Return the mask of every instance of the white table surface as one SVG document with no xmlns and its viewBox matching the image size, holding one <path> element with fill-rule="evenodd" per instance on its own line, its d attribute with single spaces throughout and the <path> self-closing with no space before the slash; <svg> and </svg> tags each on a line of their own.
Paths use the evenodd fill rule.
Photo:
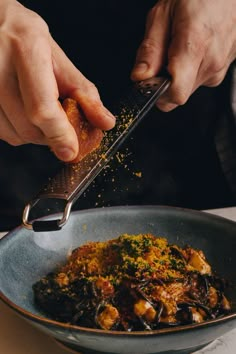
<svg viewBox="0 0 236 354">
<path fill-rule="evenodd" d="M 23 319 L 17 315 L 0 300 L 0 354 L 66 354 L 71 353 L 57 344 L 54 339 L 36 329 Z M 195 354 L 236 354 L 236 327 L 235 329 L 213 342 L 203 349 L 194 353 Z M 228 218 L 236 221 L 236 207 L 222 209 L 208 210 L 208 212 Z M 4 234 L 0 233 L 0 238 Z"/>
</svg>

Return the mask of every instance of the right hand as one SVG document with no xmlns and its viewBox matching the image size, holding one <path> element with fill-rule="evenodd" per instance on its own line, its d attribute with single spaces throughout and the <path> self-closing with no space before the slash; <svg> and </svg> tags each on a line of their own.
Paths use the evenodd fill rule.
<svg viewBox="0 0 236 354">
<path fill-rule="evenodd" d="M 236 15 L 236 0 L 227 0 L 227 4 L 222 0 L 159 0 L 149 13 L 147 19 L 145 36 L 138 50 L 136 60 L 136 64 L 132 74 L 132 80 L 137 81 L 144 80 L 159 74 L 162 68 L 166 67 L 171 77 L 171 84 L 168 89 L 158 100 L 157 105 L 160 109 L 166 112 L 173 110 L 178 106 L 185 104 L 193 92 L 197 90 L 200 86 L 215 87 L 219 85 L 223 80 L 231 64 L 236 58 L 236 27 L 235 23 Z"/>
<path fill-rule="evenodd" d="M 58 158 L 64 161 L 70 161 L 77 156 L 79 148 L 76 134 L 58 100 L 59 97 L 70 97 L 75 99 L 92 125 L 104 130 L 111 129 L 115 124 L 115 118 L 102 104 L 96 87 L 82 75 L 82 74 L 72 63 L 50 35 L 47 24 L 39 15 L 23 6 L 15 0 L 2 0 L 0 6 L 0 50 L 1 54 L 0 69 L 0 138 L 14 146 L 30 143 L 48 145 Z"/>
</svg>

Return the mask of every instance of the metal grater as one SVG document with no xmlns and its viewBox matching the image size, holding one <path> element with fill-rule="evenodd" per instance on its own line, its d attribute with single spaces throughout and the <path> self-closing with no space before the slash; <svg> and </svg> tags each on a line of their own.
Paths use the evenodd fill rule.
<svg viewBox="0 0 236 354">
<path fill-rule="evenodd" d="M 123 100 L 116 106 L 112 112 L 116 117 L 116 127 L 105 133 L 103 140 L 99 148 L 95 151 L 86 156 L 83 160 L 75 164 L 65 164 L 60 172 L 54 178 L 50 179 L 47 185 L 39 193 L 35 198 L 26 205 L 23 214 L 23 225 L 27 228 L 36 231 L 46 231 L 59 230 L 65 225 L 69 218 L 72 206 L 79 197 L 86 189 L 108 162 L 125 139 L 154 105 L 157 100 L 166 90 L 170 84 L 170 79 L 165 77 L 156 77 L 133 84 L 133 85 Z M 59 199 L 65 201 L 65 207 L 62 213 L 61 219 L 41 220 L 29 221 L 30 210 L 42 199 Z"/>
</svg>

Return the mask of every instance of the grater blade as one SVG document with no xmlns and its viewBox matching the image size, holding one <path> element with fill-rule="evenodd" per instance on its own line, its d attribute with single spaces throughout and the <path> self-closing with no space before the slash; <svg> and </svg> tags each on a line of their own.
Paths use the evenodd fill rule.
<svg viewBox="0 0 236 354">
<path fill-rule="evenodd" d="M 36 231 L 49 231 L 61 229 L 68 221 L 72 206 L 79 197 L 86 189 L 103 168 L 104 168 L 126 138 L 154 105 L 157 100 L 166 90 L 170 84 L 170 79 L 165 77 L 155 77 L 133 84 L 125 97 L 112 111 L 116 118 L 116 125 L 112 130 L 105 132 L 103 140 L 99 148 L 88 155 L 81 161 L 75 164 L 65 164 L 59 173 L 53 178 L 49 180 L 47 185 L 43 188 L 35 198 L 26 205 L 23 214 L 23 225 L 27 228 Z M 65 201 L 65 208 L 61 219 L 51 220 L 41 220 L 29 221 L 30 210 L 42 199 L 61 199 Z"/>
</svg>

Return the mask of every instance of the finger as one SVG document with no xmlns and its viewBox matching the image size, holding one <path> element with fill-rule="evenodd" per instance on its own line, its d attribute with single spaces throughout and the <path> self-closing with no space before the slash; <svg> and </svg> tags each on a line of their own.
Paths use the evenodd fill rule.
<svg viewBox="0 0 236 354">
<path fill-rule="evenodd" d="M 76 157 L 78 152 L 78 142 L 76 134 L 72 126 L 69 122 L 64 111 L 58 101 L 58 89 L 53 70 L 51 51 L 48 37 L 42 34 L 34 40 L 26 41 L 16 48 L 15 63 L 19 82 L 19 86 L 27 116 L 31 123 L 40 129 L 44 135 L 48 145 L 49 145 L 58 158 L 65 161 L 69 161 Z"/>
<path fill-rule="evenodd" d="M 131 74 L 131 79 L 135 81 L 143 80 L 152 77 L 158 73 L 164 66 L 166 57 L 169 38 L 170 17 L 169 14 L 169 6 L 162 2 L 161 2 L 153 8 L 149 14 L 147 20 L 146 29 L 144 39 L 141 44 L 137 52 L 136 62 Z"/>
<path fill-rule="evenodd" d="M 198 86 L 204 85 L 210 87 L 215 87 L 219 85 L 224 79 L 229 67 L 231 63 L 231 54 L 233 50 L 232 49 L 229 53 L 227 49 L 228 45 L 225 39 L 221 39 L 221 41 L 217 40 L 213 40 L 211 44 L 208 48 L 207 52 L 205 56 L 205 60 L 201 64 L 198 75 L 197 82 Z M 221 44 L 224 43 L 224 45 Z"/>
<path fill-rule="evenodd" d="M 4 87 L 4 90 L 1 90 L 2 109 L 3 109 L 10 123 L 17 133 L 17 134 L 24 143 L 46 144 L 45 136 L 43 135 L 42 131 L 35 126 L 27 119 L 26 114 L 23 103 L 21 98 L 17 80 L 15 76 L 9 73 L 5 79 L 3 76 L 1 83 L 1 87 Z"/>
<path fill-rule="evenodd" d="M 167 69 L 172 78 L 172 82 L 169 88 L 163 96 L 158 100 L 157 105 L 162 111 L 169 111 L 180 105 L 184 105 L 192 93 L 196 88 L 198 84 L 198 79 L 199 69 L 203 60 L 205 52 L 205 47 L 204 43 L 196 31 L 195 32 L 191 26 L 188 28 L 177 30 L 171 41 L 168 54 L 168 64 Z"/>
<path fill-rule="evenodd" d="M 211 71 L 214 66 L 214 62 L 210 60 L 209 62 L 213 64 L 212 65 L 210 69 L 209 66 L 204 63 L 203 62 L 199 70 L 199 74 L 197 80 L 196 87 L 203 86 L 211 87 L 215 87 L 221 84 L 221 83 L 224 79 L 228 70 L 230 63 L 229 63 L 220 69 L 215 71 L 216 70 Z"/>
<path fill-rule="evenodd" d="M 10 144 L 10 145 L 17 146 L 23 144 L 23 142 L 7 118 L 2 108 L 0 106 L 0 139 Z"/>
<path fill-rule="evenodd" d="M 97 88 L 88 80 L 84 77 L 80 71 L 76 68 L 57 44 L 54 40 L 52 44 L 53 48 L 53 56 L 54 70 L 59 90 L 61 96 L 73 98 L 79 103 L 80 107 L 88 120 L 95 126 L 99 128 L 104 130 L 108 130 L 114 127 L 115 123 L 115 117 L 104 106 L 100 98 Z"/>
</svg>

